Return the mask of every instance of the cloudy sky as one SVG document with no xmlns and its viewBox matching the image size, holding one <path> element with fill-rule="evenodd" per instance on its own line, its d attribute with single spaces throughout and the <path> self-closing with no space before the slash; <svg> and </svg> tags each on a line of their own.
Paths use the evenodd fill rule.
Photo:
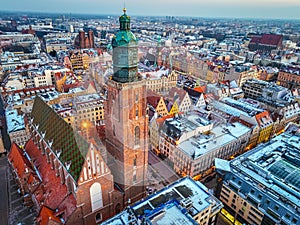
<svg viewBox="0 0 300 225">
<path fill-rule="evenodd" d="M 126 0 L 126 7 L 129 15 L 152 15 L 156 16 L 158 15 L 165 16 L 167 15 L 176 16 L 216 17 L 251 18 L 272 18 L 295 19 L 300 19 L 300 0 L 149 0 Z M 124 0 L 39 0 L 5 0 L 1 5 L 1 10 L 18 11 L 47 12 L 79 13 L 98 14 L 121 14 L 124 3 Z"/>
</svg>

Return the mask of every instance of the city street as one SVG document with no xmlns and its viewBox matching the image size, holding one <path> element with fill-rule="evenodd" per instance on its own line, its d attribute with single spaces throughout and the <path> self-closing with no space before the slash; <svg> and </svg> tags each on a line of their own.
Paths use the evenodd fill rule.
<svg viewBox="0 0 300 225">
<path fill-rule="evenodd" d="M 0 158 L 0 224 L 3 225 L 1 224 L 5 225 L 8 224 L 8 200 L 7 181 L 7 159 L 3 157 L 4 158 Z"/>
<path fill-rule="evenodd" d="M 5 119 L 5 112 L 3 103 L 2 94 L 0 97 L 0 118 L 2 121 L 2 126 L 1 131 L 4 147 L 7 150 L 5 151 L 9 151 L 10 149 L 11 144 L 10 139 L 7 133 L 7 127 Z"/>
<path fill-rule="evenodd" d="M 150 182 L 153 186 L 153 184 L 160 186 L 156 189 L 159 189 L 171 183 L 172 183 L 180 178 L 166 163 L 166 162 L 161 159 L 157 156 L 151 151 L 149 151 L 148 160 L 149 165 L 150 169 L 149 172 L 152 172 L 152 178 L 150 181 Z"/>
<path fill-rule="evenodd" d="M 217 217 L 217 225 L 232 225 L 232 223 L 225 217 L 220 213 L 219 213 Z"/>
</svg>

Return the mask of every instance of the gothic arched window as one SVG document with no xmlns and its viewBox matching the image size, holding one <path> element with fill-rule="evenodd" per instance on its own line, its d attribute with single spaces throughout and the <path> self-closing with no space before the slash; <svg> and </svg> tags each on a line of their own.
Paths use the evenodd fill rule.
<svg viewBox="0 0 300 225">
<path fill-rule="evenodd" d="M 102 192 L 101 186 L 99 182 L 98 184 L 97 182 L 93 184 L 90 188 L 90 195 L 91 201 L 92 211 L 94 211 L 102 207 L 103 207 Z"/>
<path fill-rule="evenodd" d="M 136 146 L 140 145 L 140 129 L 137 125 L 137 127 L 135 127 L 135 144 Z"/>
</svg>

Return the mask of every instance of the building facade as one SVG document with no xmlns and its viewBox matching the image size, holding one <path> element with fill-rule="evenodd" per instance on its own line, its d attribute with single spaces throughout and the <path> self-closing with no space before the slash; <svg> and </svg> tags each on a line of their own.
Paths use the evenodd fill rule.
<svg viewBox="0 0 300 225">
<path fill-rule="evenodd" d="M 151 225 L 158 224 L 172 224 L 177 225 L 181 224 L 190 225 L 214 225 L 218 224 L 216 216 L 223 207 L 222 203 L 211 194 L 210 194 L 205 186 L 189 177 L 185 177 L 173 183 L 156 193 L 126 209 L 126 210 L 107 221 L 101 224 L 103 225 L 126 224 L 147 224 Z"/>
<path fill-rule="evenodd" d="M 124 206 L 143 198 L 145 195 L 145 190 L 148 160 L 148 123 L 147 102 L 146 81 L 139 79 L 137 71 L 138 62 L 137 53 L 138 52 L 137 39 L 130 30 L 130 18 L 126 13 L 126 9 L 124 9 L 124 14 L 119 18 L 120 24 L 120 30 L 112 40 L 113 52 L 113 60 L 114 66 L 112 79 L 107 82 L 107 100 L 105 106 L 106 145 L 108 152 L 109 166 L 113 168 L 112 173 L 118 186 L 124 193 Z"/>
<path fill-rule="evenodd" d="M 278 76 L 277 81 L 278 84 L 287 88 L 291 89 L 300 87 L 300 67 L 295 66 L 293 67 L 282 68 L 279 72 Z"/>
<path fill-rule="evenodd" d="M 31 115 L 29 119 L 29 128 L 31 136 L 22 150 L 15 143 L 13 146 L 8 157 L 10 165 L 13 169 L 16 179 L 20 181 L 19 185 L 29 202 L 34 205 L 38 215 L 36 220 L 38 224 L 51 224 L 53 219 L 60 222 L 57 224 L 96 224 L 107 219 L 117 213 L 114 210 L 118 204 L 122 206 L 122 193 L 114 189 L 114 179 L 106 162 L 105 147 L 96 139 L 90 139 L 88 142 L 81 136 L 67 123 L 45 102 L 41 98 L 36 97 Z M 44 218 L 42 214 L 44 207 L 48 209 L 52 219 Z"/>
<path fill-rule="evenodd" d="M 216 168 L 220 182 L 216 194 L 223 203 L 225 207 L 222 213 L 232 222 L 236 224 L 256 224 L 260 225 L 291 224 L 297 225 L 300 224 L 299 191 L 299 175 L 299 158 L 294 156 L 299 153 L 299 125 L 295 125 L 295 129 L 287 131 L 268 142 L 260 145 L 254 149 L 242 155 L 230 162 L 216 159 Z"/>
</svg>

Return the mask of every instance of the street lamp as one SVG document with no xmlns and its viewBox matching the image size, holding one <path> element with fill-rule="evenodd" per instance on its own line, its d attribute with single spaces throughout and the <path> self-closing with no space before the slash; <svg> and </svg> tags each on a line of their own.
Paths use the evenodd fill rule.
<svg viewBox="0 0 300 225">
<path fill-rule="evenodd" d="M 87 139 L 89 139 L 89 134 L 88 133 L 90 125 L 88 121 L 83 121 L 81 125 L 82 125 L 83 131 L 84 131 L 87 133 L 85 134 Z"/>
</svg>

